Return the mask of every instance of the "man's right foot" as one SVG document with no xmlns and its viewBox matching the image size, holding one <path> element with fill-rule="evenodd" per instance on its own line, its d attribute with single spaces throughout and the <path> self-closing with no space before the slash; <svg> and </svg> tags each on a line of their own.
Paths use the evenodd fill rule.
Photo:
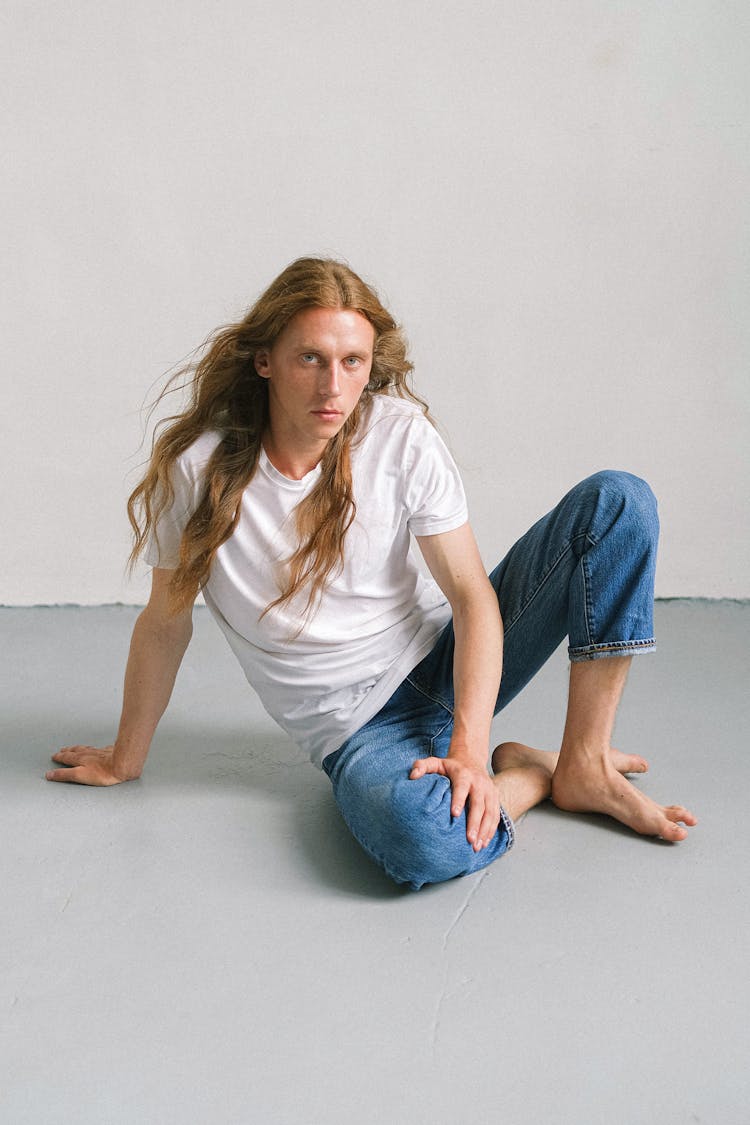
<svg viewBox="0 0 750 1125">
<path fill-rule="evenodd" d="M 552 781 L 552 799 L 554 804 L 565 811 L 601 813 L 612 817 L 640 834 L 659 837 L 670 842 L 677 842 L 685 839 L 689 833 L 683 825 L 691 827 L 697 824 L 697 818 L 683 806 L 660 806 L 634 786 L 607 762 L 584 765 L 566 763 L 556 769 Z"/>
</svg>

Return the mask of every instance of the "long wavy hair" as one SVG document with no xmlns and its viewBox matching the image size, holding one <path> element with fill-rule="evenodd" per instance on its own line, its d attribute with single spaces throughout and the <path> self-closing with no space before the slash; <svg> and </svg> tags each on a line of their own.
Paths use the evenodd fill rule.
<svg viewBox="0 0 750 1125">
<path fill-rule="evenodd" d="M 298 505 L 295 514 L 298 545 L 284 567 L 279 596 L 265 611 L 286 603 L 306 587 L 307 597 L 302 619 L 315 609 L 328 580 L 343 562 L 344 539 L 356 515 L 349 451 L 364 407 L 373 395 L 393 395 L 416 402 L 429 417 L 427 405 L 408 385 L 412 366 L 403 332 L 372 289 L 345 264 L 331 259 L 300 258 L 287 267 L 269 286 L 240 322 L 220 328 L 208 339 L 202 358 L 185 365 L 170 378 L 155 405 L 178 383 L 189 387 L 188 408 L 161 421 L 154 432 L 148 469 L 128 499 L 128 514 L 135 538 L 129 564 L 133 566 L 174 498 L 172 471 L 177 458 L 205 431 L 219 431 L 221 438 L 207 465 L 201 497 L 182 534 L 178 563 L 170 583 L 170 601 L 174 613 L 190 604 L 207 579 L 216 550 L 231 536 L 239 521 L 241 497 L 256 470 L 263 436 L 269 424 L 268 383 L 255 370 L 255 353 L 269 349 L 295 314 L 308 307 L 356 310 L 373 325 L 375 336 L 371 377 L 356 408 L 324 451 L 318 483 Z"/>
</svg>

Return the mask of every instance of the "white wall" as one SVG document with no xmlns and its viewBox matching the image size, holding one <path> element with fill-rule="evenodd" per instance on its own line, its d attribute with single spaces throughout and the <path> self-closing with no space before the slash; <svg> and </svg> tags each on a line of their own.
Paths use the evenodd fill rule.
<svg viewBox="0 0 750 1125">
<path fill-rule="evenodd" d="M 139 410 L 157 378 L 219 324 L 236 316 L 290 259 L 308 252 L 334 253 L 375 282 L 409 330 L 421 388 L 446 428 L 465 476 L 476 527 L 488 564 L 575 479 L 608 465 L 647 475 L 661 499 L 663 542 L 657 590 L 659 596 L 749 596 L 747 435 L 750 23 L 745 0 L 497 2 L 227 0 L 223 2 L 72 0 L 65 4 L 6 3 L 3 72 L 12 100 L 4 122 L 3 269 L 4 559 L 0 600 L 4 604 L 138 602 L 146 584 L 125 581 L 122 564 L 130 545 L 123 501 L 134 481 L 142 430 Z"/>
</svg>

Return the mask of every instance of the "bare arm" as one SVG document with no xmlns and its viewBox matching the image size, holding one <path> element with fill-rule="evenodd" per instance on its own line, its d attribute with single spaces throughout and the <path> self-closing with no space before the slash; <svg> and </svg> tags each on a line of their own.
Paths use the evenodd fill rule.
<svg viewBox="0 0 750 1125">
<path fill-rule="evenodd" d="M 503 629 L 496 595 L 485 572 L 471 528 L 467 524 L 454 531 L 433 536 L 419 537 L 418 542 L 430 571 L 450 602 L 454 617 L 455 648 L 454 669 L 455 714 L 453 733 L 447 759 L 429 758 L 416 762 L 411 775 L 415 779 L 427 772 L 439 772 L 449 777 L 452 788 L 452 816 L 460 815 L 468 799 L 467 838 L 477 851 L 487 844 L 496 831 L 499 820 L 499 799 L 487 769 L 490 729 L 502 671 Z"/>
<path fill-rule="evenodd" d="M 49 771 L 46 775 L 48 780 L 94 785 L 110 785 L 140 777 L 158 723 L 168 704 L 180 664 L 192 634 L 192 607 L 174 615 L 169 614 L 168 591 L 171 571 L 157 568 L 153 571 L 151 595 L 147 606 L 138 617 L 133 632 L 125 676 L 122 713 L 115 744 L 102 748 L 81 745 L 64 747 L 52 759 L 66 768 Z"/>
</svg>

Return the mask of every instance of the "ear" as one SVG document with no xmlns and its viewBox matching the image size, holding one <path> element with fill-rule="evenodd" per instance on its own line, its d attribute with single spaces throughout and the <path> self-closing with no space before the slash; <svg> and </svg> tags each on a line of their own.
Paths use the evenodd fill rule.
<svg viewBox="0 0 750 1125">
<path fill-rule="evenodd" d="M 254 355 L 254 363 L 255 369 L 258 375 L 266 379 L 270 378 L 270 354 L 268 349 L 261 349 Z"/>
</svg>

